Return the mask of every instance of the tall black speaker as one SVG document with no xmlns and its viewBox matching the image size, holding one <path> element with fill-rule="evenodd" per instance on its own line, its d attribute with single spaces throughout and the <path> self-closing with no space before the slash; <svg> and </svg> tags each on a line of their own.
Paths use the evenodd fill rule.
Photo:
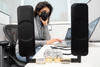
<svg viewBox="0 0 100 67">
<path fill-rule="evenodd" d="M 88 54 L 88 8 L 87 4 L 81 3 L 76 3 L 72 5 L 71 8 L 71 37 L 72 35 L 71 42 L 71 51 L 73 55 L 80 56 L 84 56 Z"/>
<path fill-rule="evenodd" d="M 35 40 L 34 27 L 34 23 L 33 19 L 34 21 L 33 17 L 34 19 L 33 8 L 32 6 L 19 6 L 17 10 L 18 14 L 17 12 L 18 16 L 18 40 L 19 48 L 19 52 L 21 56 L 33 56 L 35 53 Z"/>
</svg>

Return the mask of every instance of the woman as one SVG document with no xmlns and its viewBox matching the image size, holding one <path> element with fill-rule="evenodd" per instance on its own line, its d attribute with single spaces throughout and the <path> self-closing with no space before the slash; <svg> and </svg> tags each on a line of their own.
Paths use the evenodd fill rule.
<svg viewBox="0 0 100 67">
<path fill-rule="evenodd" d="M 35 36 L 36 42 L 36 46 L 42 45 L 46 45 L 47 43 L 47 45 L 51 44 L 55 42 L 61 42 L 61 40 L 57 38 L 51 39 L 50 38 L 49 32 L 48 29 L 49 20 L 53 9 L 52 7 L 48 2 L 44 1 L 39 3 L 38 3 L 35 9 Z"/>
<path fill-rule="evenodd" d="M 52 39 L 50 39 L 50 35 L 48 30 L 48 26 L 51 13 L 52 13 L 52 8 L 53 10 L 52 6 L 47 2 L 46 1 L 38 3 L 35 9 L 35 13 L 33 14 L 35 14 L 34 21 L 35 33 L 35 37 L 36 41 L 35 42 L 36 48 L 36 52 L 38 52 L 43 45 L 49 45 L 55 42 L 61 42 L 62 40 L 56 38 Z M 20 61 L 24 61 L 25 62 L 26 61 L 26 57 L 24 57 L 20 56 L 18 51 L 16 51 L 16 55 L 17 57 Z M 15 46 L 18 47 L 18 46 L 19 45 Z M 18 48 L 17 50 L 19 50 Z"/>
</svg>

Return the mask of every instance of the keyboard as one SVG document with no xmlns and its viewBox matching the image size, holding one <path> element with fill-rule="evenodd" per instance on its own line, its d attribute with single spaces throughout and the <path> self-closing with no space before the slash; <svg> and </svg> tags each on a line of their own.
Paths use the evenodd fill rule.
<svg viewBox="0 0 100 67">
<path fill-rule="evenodd" d="M 55 47 L 71 47 L 71 40 L 63 40 L 60 44 L 59 42 L 54 44 Z"/>
</svg>

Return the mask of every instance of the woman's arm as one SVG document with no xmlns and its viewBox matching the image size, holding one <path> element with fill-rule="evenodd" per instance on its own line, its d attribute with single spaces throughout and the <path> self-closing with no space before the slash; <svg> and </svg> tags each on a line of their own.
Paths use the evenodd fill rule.
<svg viewBox="0 0 100 67">
<path fill-rule="evenodd" d="M 36 46 L 35 47 L 41 46 L 46 45 L 46 40 L 35 40 L 35 42 Z"/>
<path fill-rule="evenodd" d="M 49 34 L 48 26 L 44 26 L 43 29 L 43 39 L 45 40 L 35 40 L 36 47 L 42 45 L 42 46 L 47 44 L 47 40 L 50 40 L 50 32 Z"/>
<path fill-rule="evenodd" d="M 44 26 L 44 32 L 43 30 L 44 39 L 46 40 L 50 40 L 51 38 L 48 28 L 48 26 Z"/>
</svg>

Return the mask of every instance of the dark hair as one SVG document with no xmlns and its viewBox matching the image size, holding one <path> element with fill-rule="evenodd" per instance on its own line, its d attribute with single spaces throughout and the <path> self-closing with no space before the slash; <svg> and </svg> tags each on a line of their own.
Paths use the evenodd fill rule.
<svg viewBox="0 0 100 67">
<path fill-rule="evenodd" d="M 35 17 L 36 17 L 41 9 L 45 7 L 48 7 L 50 10 L 49 17 L 51 15 L 53 8 L 47 1 L 42 1 L 44 2 L 40 2 L 36 5 L 35 12 Z"/>
</svg>

